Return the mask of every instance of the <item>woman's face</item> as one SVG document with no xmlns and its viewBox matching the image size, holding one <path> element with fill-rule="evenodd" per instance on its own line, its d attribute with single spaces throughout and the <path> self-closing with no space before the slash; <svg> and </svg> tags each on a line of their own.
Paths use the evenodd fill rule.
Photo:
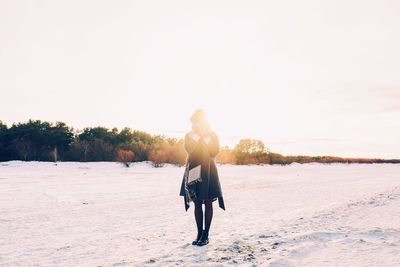
<svg viewBox="0 0 400 267">
<path fill-rule="evenodd" d="M 208 130 L 208 123 L 206 122 L 201 121 L 193 123 L 192 122 L 192 127 L 193 131 L 200 135 L 204 135 L 207 134 Z"/>
</svg>

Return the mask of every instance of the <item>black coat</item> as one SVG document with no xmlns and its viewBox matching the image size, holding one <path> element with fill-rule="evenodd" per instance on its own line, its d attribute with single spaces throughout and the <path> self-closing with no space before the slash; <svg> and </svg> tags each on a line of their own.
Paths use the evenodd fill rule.
<svg viewBox="0 0 400 267">
<path fill-rule="evenodd" d="M 196 192 L 199 200 L 206 200 L 211 199 L 214 201 L 218 199 L 219 207 L 225 210 L 225 207 L 222 192 L 215 160 L 216 155 L 218 154 L 220 149 L 219 142 L 217 135 L 212 131 L 210 135 L 210 142 L 207 144 L 202 137 L 197 142 L 191 138 L 192 131 L 185 135 L 185 148 L 188 155 L 188 159 L 189 169 L 190 169 L 201 164 L 201 175 L 202 181 L 196 184 Z M 180 195 L 185 197 L 184 178 L 183 176 L 180 191 Z M 189 208 L 184 200 L 186 210 Z"/>
</svg>

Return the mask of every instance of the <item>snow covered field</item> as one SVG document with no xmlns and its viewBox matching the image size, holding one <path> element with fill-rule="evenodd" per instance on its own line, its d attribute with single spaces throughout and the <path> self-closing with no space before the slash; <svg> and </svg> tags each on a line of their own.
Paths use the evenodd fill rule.
<svg viewBox="0 0 400 267">
<path fill-rule="evenodd" d="M 183 172 L 183 168 L 168 165 L 162 168 L 153 168 L 147 163 L 138 163 L 127 169 L 116 163 L 55 163 L 13 161 L 0 163 L 0 266 L 189 266 L 196 265 L 219 266 L 234 265 L 257 266 L 400 266 L 400 165 L 381 164 L 363 165 L 359 164 L 351 165 L 294 164 L 289 166 L 219 166 L 220 179 L 226 206 L 225 212 L 214 201 L 214 217 L 210 232 L 210 245 L 202 247 L 192 246 L 191 242 L 196 233 L 192 204 L 189 210 L 185 212 L 182 198 L 178 195 Z"/>
</svg>

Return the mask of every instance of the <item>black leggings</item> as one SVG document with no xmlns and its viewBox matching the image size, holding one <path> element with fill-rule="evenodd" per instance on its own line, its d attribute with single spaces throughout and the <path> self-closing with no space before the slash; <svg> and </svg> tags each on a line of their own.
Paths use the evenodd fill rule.
<svg viewBox="0 0 400 267">
<path fill-rule="evenodd" d="M 194 213 L 195 213 L 195 217 L 198 233 L 200 235 L 203 229 L 203 212 L 202 208 L 203 200 L 201 200 L 199 201 L 194 202 L 195 206 Z M 209 200 L 204 200 L 205 208 L 205 232 L 208 234 L 210 227 L 213 215 L 213 208 L 212 203 L 213 203 L 212 199 L 207 199 Z"/>
</svg>

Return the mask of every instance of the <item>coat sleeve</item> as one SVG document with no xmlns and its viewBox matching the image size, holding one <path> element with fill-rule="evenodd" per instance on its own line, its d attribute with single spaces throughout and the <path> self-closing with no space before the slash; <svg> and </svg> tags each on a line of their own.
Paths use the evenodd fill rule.
<svg viewBox="0 0 400 267">
<path fill-rule="evenodd" d="M 185 140 L 184 145 L 186 152 L 190 155 L 194 150 L 197 144 L 195 141 L 195 140 L 192 139 L 190 135 L 191 134 L 190 132 L 185 135 Z"/>
<path fill-rule="evenodd" d="M 218 137 L 215 133 L 212 133 L 210 143 L 206 146 L 208 146 L 208 149 L 210 157 L 216 157 L 220 150 L 220 147 Z"/>
</svg>

